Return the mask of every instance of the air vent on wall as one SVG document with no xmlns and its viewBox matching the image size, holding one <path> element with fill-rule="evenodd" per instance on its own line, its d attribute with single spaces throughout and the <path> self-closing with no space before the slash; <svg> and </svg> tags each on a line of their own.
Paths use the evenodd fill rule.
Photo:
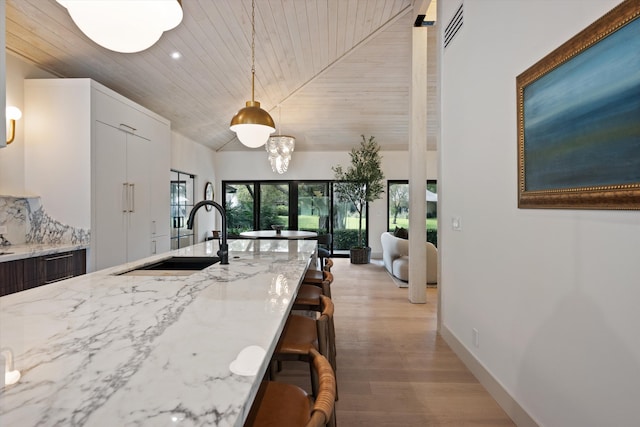
<svg viewBox="0 0 640 427">
<path fill-rule="evenodd" d="M 450 21 L 447 25 L 444 32 L 444 49 L 448 46 L 459 31 L 463 24 L 463 5 L 462 3 Z"/>
</svg>

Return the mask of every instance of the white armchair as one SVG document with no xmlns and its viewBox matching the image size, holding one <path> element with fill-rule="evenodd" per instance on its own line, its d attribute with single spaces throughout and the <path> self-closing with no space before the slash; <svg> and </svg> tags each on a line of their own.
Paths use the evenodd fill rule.
<svg viewBox="0 0 640 427">
<path fill-rule="evenodd" d="M 387 271 L 395 277 L 405 282 L 409 280 L 409 243 L 407 239 L 396 237 L 390 232 L 384 232 L 381 236 L 381 242 L 383 253 L 383 263 Z M 431 242 L 425 242 L 427 251 L 426 256 L 426 262 L 427 284 L 433 284 L 437 283 L 437 249 Z"/>
</svg>

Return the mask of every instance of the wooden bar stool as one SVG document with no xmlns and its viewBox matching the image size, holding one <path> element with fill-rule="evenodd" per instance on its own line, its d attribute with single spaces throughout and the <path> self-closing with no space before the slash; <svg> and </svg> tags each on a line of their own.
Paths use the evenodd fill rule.
<svg viewBox="0 0 640 427">
<path fill-rule="evenodd" d="M 318 380 L 318 388 L 314 390 L 315 400 L 311 399 L 305 391 L 294 385 L 272 381 L 267 382 L 262 396 L 255 411 L 249 417 L 245 425 L 249 427 L 319 427 L 327 425 L 336 426 L 335 413 L 336 381 L 334 372 L 328 360 L 315 349 L 309 349 L 309 356 Z"/>
<path fill-rule="evenodd" d="M 320 296 L 323 295 L 322 288 L 314 285 L 308 284 L 302 284 L 299 289 L 293 306 L 293 310 L 321 311 L 321 303 Z"/>
<path fill-rule="evenodd" d="M 322 288 L 322 293 L 326 296 L 331 297 L 331 291 L 330 287 L 333 282 L 334 278 L 333 274 L 329 271 L 319 270 L 307 270 L 303 278 L 302 282 L 303 286 L 305 284 L 318 286 Z"/>
<path fill-rule="evenodd" d="M 317 386 L 317 379 L 311 365 L 309 355 L 310 349 L 315 349 L 328 359 L 335 373 L 336 367 L 335 330 L 333 323 L 334 305 L 330 298 L 321 294 L 321 313 L 317 320 L 303 315 L 291 314 L 288 318 L 279 342 L 276 348 L 272 359 L 279 364 L 283 361 L 302 361 L 310 364 L 312 390 Z"/>
<path fill-rule="evenodd" d="M 320 306 L 320 295 L 331 297 L 331 284 L 333 281 L 333 275 L 328 271 L 308 270 L 298 291 L 293 308 L 295 310 L 306 310 L 321 311 Z"/>
</svg>

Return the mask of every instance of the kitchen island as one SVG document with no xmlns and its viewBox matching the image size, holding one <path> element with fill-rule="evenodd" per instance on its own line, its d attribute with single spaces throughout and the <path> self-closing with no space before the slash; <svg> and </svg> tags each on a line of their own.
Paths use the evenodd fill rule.
<svg viewBox="0 0 640 427">
<path fill-rule="evenodd" d="M 260 240 L 236 240 L 230 242 L 230 265 L 215 264 L 190 275 L 137 275 L 121 274 L 172 256 L 215 256 L 217 242 L 211 241 L 0 298 L 0 349 L 13 355 L 14 369 L 22 373 L 19 382 L 0 389 L 0 425 L 15 426 L 81 425 L 194 426 L 241 426 L 246 418 L 282 329 L 300 283 L 316 247 L 316 241 Z M 243 349 L 264 349 L 263 356 L 250 358 L 248 364 L 236 359 Z"/>
</svg>

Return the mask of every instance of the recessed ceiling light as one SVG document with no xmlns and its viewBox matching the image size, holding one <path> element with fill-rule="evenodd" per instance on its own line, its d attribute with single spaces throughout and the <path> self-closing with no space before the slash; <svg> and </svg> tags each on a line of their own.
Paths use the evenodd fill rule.
<svg viewBox="0 0 640 427">
<path fill-rule="evenodd" d="M 171 58 L 175 59 L 176 60 L 181 58 L 182 56 L 180 52 L 176 51 L 171 53 Z"/>
</svg>

